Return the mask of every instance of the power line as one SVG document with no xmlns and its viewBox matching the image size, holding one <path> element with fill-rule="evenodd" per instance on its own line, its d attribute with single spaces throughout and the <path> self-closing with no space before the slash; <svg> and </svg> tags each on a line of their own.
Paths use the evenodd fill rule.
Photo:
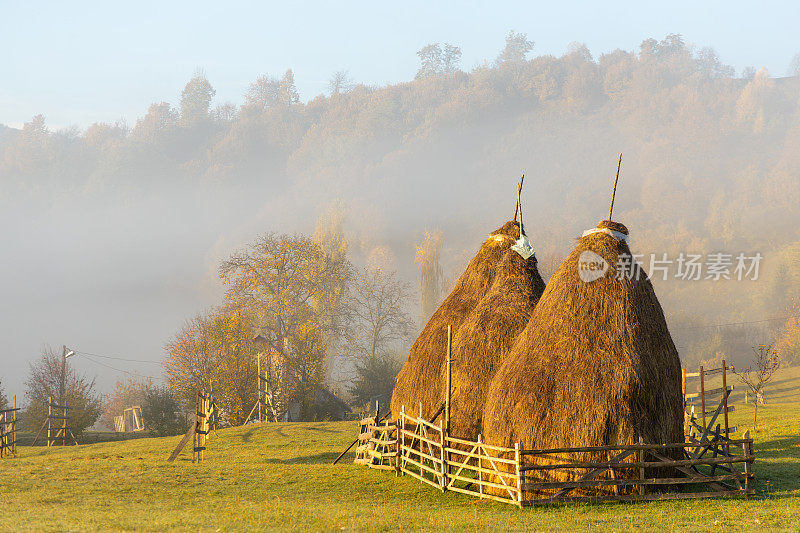
<svg viewBox="0 0 800 533">
<path fill-rule="evenodd" d="M 156 364 L 161 365 L 162 363 L 157 361 L 145 360 L 133 359 L 117 357 L 98 354 L 84 351 L 80 350 L 76 350 L 76 352 L 84 355 L 88 355 L 102 358 L 130 362 L 134 362 Z"/>
<path fill-rule="evenodd" d="M 78 352 L 83 356 L 94 363 L 116 371 L 125 373 L 135 377 L 144 378 L 148 378 L 154 380 L 163 380 L 163 378 L 159 376 L 148 376 L 140 374 L 134 371 L 130 371 L 114 367 L 103 362 L 97 360 L 90 356 L 85 352 Z"/>
</svg>

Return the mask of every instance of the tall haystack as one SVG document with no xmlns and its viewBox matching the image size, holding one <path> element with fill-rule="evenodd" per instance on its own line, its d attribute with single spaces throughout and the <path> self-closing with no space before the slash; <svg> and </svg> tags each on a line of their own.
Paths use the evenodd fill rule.
<svg viewBox="0 0 800 533">
<path fill-rule="evenodd" d="M 523 328 L 544 286 L 536 268 L 535 255 L 525 259 L 511 248 L 520 235 L 520 223 L 510 221 L 490 234 L 457 282 L 453 290 L 432 316 L 413 345 L 406 361 L 398 376 L 391 403 L 392 412 L 396 417 L 404 405 L 409 414 L 416 416 L 422 403 L 422 416 L 429 420 L 438 410 L 445 398 L 445 368 L 448 324 L 453 327 L 453 380 L 455 392 L 452 401 L 451 418 L 455 423 L 453 433 L 475 431 L 482 409 L 484 395 L 469 394 L 469 387 L 479 386 L 483 392 L 493 372 Z M 484 383 L 478 383 L 478 376 L 483 376 Z M 468 375 L 471 369 L 476 375 Z"/>
<path fill-rule="evenodd" d="M 490 384 L 483 417 L 483 433 L 486 443 L 511 447 L 519 441 L 525 449 L 535 449 L 635 443 L 640 437 L 647 443 L 682 442 L 682 403 L 679 358 L 651 283 L 642 269 L 632 258 L 627 242 L 628 228 L 616 222 L 601 221 L 595 230 L 585 232 L 575 248 L 551 278 L 526 327 Z M 541 471 L 561 480 L 577 477 L 580 473 L 568 475 L 559 470 Z M 584 456 L 576 459 L 606 459 L 602 457 Z"/>
</svg>

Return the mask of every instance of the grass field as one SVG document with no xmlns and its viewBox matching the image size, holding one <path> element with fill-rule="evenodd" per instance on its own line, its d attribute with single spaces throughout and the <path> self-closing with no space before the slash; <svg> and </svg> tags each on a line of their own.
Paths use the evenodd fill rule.
<svg viewBox="0 0 800 533">
<path fill-rule="evenodd" d="M 459 530 L 687 530 L 800 530 L 800 369 L 788 369 L 777 376 L 766 398 L 772 403 L 759 409 L 759 429 L 753 435 L 756 441 L 756 497 L 749 500 L 695 500 L 625 504 L 570 504 L 521 510 L 510 505 L 485 501 L 453 493 L 442 493 L 411 478 L 354 466 L 350 454 L 337 466 L 329 464 L 356 435 L 356 422 L 340 422 L 267 424 L 221 430 L 210 440 L 205 464 L 191 464 L 191 454 L 182 454 L 174 464 L 165 460 L 180 438 L 157 438 L 50 449 L 21 447 L 18 459 L 0 459 L 0 529 L 7 531 L 32 530 L 210 530 Z M 737 402 L 731 421 L 743 431 L 752 424 L 752 407 Z"/>
</svg>

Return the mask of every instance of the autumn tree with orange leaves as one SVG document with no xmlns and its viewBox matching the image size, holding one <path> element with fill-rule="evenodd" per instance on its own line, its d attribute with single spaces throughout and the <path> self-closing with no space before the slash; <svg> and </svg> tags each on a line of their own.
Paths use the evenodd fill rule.
<svg viewBox="0 0 800 533">
<path fill-rule="evenodd" d="M 208 390 L 211 386 L 223 422 L 235 425 L 243 423 L 256 399 L 256 351 L 253 341 L 253 330 L 241 309 L 218 309 L 213 312 L 198 316 L 187 322 L 179 333 L 166 345 L 167 359 L 165 365 L 167 378 L 170 386 L 186 407 L 190 409 L 198 389 Z"/>
<path fill-rule="evenodd" d="M 281 362 L 283 383 L 278 387 L 300 404 L 305 412 L 309 406 L 313 391 L 321 385 L 328 345 L 337 339 L 346 323 L 342 291 L 346 288 L 352 269 L 344 254 L 326 253 L 322 246 L 307 236 L 299 235 L 280 235 L 272 233 L 261 236 L 249 246 L 235 253 L 220 265 L 220 277 L 227 285 L 226 299 L 229 306 L 242 310 L 247 316 L 254 331 L 260 335 Z"/>
</svg>

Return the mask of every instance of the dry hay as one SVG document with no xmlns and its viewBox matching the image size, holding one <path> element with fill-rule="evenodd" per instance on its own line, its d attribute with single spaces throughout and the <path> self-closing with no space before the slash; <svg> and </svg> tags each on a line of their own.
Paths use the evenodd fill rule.
<svg viewBox="0 0 800 533">
<path fill-rule="evenodd" d="M 453 363 L 452 434 L 476 438 L 486 388 L 495 369 L 513 344 L 513 340 L 523 329 L 545 284 L 537 272 L 535 256 L 525 260 L 509 247 L 519 238 L 519 223 L 508 222 L 490 234 L 457 282 L 453 290 L 432 316 L 413 345 L 406 361 L 398 376 L 391 403 L 392 414 L 398 416 L 403 405 L 409 415 L 417 416 L 422 403 L 422 417 L 429 419 L 438 411 L 445 398 L 447 326 L 453 325 Z"/>
<path fill-rule="evenodd" d="M 513 347 L 516 339 L 526 326 L 537 302 L 545 288 L 545 284 L 538 272 L 535 255 L 526 260 L 506 246 L 506 250 L 500 262 L 494 282 L 486 295 L 461 323 L 453 339 L 451 415 L 450 435 L 458 438 L 476 441 L 481 429 L 481 419 L 487 392 L 492 378 Z"/>
<path fill-rule="evenodd" d="M 490 385 L 483 418 L 483 434 L 487 443 L 511 448 L 517 441 L 526 449 L 538 449 L 636 443 L 640 437 L 647 443 L 683 442 L 682 403 L 679 358 L 651 283 L 636 261 L 618 267 L 618 257 L 630 257 L 629 245 L 605 233 L 594 233 L 580 238 L 575 248 L 551 278 L 526 327 Z M 579 258 L 584 251 L 591 251 L 603 258 L 609 267 L 603 276 L 591 282 L 583 282 L 579 276 Z M 587 471 L 529 471 L 527 481 L 568 480 L 577 479 Z M 594 453 L 570 457 L 574 460 L 606 461 L 606 455 Z M 598 226 L 627 234 L 625 225 L 603 220 Z M 624 274 L 617 280 L 617 268 Z M 553 462 L 541 457 L 540 462 Z"/>
</svg>

